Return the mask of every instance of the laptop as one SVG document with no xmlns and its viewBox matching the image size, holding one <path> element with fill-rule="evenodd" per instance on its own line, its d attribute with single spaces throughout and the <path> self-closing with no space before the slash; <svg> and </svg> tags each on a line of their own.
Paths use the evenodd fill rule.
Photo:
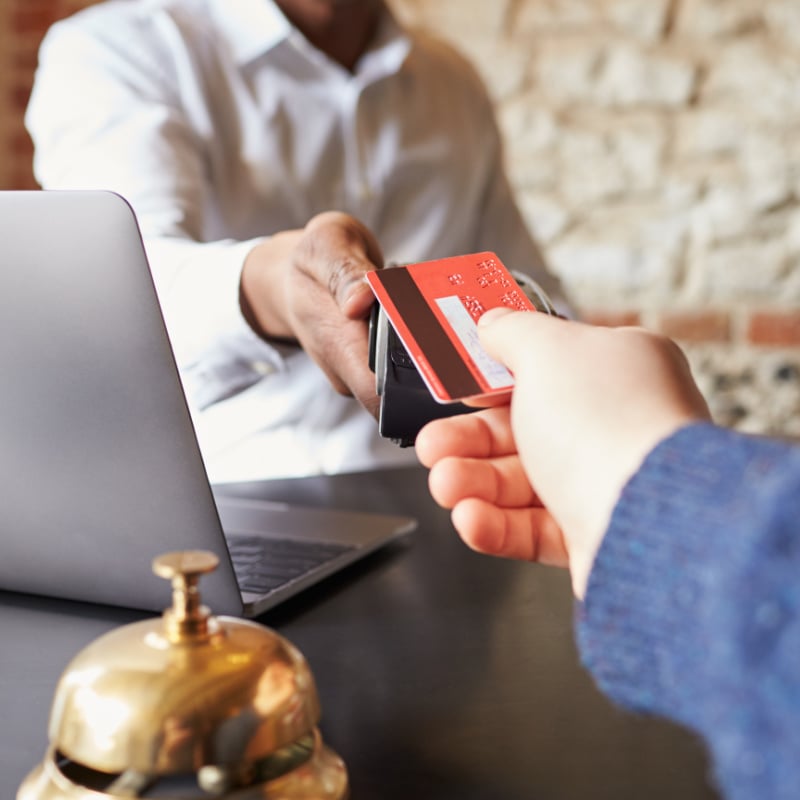
<svg viewBox="0 0 800 800">
<path fill-rule="evenodd" d="M 156 555 L 177 550 L 208 550 L 219 556 L 219 567 L 200 584 L 204 600 L 216 613 L 253 617 L 416 528 L 413 518 L 301 507 L 226 496 L 223 487 L 210 487 L 165 327 L 134 212 L 123 198 L 109 191 L 0 191 L 0 589 L 157 611 L 170 604 L 170 585 L 152 573 L 151 562 Z"/>
</svg>

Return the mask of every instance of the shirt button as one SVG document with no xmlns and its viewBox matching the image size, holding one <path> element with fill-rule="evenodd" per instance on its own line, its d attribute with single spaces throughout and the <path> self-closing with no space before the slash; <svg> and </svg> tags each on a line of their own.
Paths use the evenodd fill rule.
<svg viewBox="0 0 800 800">
<path fill-rule="evenodd" d="M 362 182 L 359 186 L 358 194 L 361 201 L 367 201 L 373 199 L 373 192 L 371 186 L 366 182 Z"/>
<path fill-rule="evenodd" d="M 275 372 L 274 366 L 269 361 L 251 361 L 251 367 L 254 372 L 264 377 L 268 376 Z"/>
</svg>

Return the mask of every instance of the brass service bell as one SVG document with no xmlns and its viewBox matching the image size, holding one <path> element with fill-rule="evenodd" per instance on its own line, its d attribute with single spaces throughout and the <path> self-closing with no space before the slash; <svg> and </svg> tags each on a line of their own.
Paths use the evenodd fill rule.
<svg viewBox="0 0 800 800">
<path fill-rule="evenodd" d="M 160 556 L 153 561 L 154 573 L 173 582 L 173 605 L 157 618 L 122 626 L 98 638 L 75 656 L 59 680 L 51 709 L 48 750 L 42 762 L 24 779 L 16 800 L 108 800 L 134 797 L 185 800 L 214 797 L 241 800 L 342 800 L 349 795 L 344 762 L 322 742 L 318 727 L 320 708 L 313 677 L 303 655 L 281 635 L 254 622 L 212 615 L 201 603 L 197 584 L 201 575 L 215 570 L 217 557 L 204 551 L 181 551 Z"/>
</svg>

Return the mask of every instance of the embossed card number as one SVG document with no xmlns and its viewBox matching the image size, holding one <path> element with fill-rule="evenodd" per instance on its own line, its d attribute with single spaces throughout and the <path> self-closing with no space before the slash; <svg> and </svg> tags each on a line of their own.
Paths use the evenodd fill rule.
<svg viewBox="0 0 800 800">
<path fill-rule="evenodd" d="M 477 321 L 486 310 L 499 306 L 522 310 L 535 310 L 534 306 L 496 255 L 489 251 L 379 270 L 367 273 L 367 280 L 412 360 L 435 399 L 443 403 L 508 392 L 513 388 L 513 377 L 505 367 L 490 357 L 479 343 Z"/>
</svg>

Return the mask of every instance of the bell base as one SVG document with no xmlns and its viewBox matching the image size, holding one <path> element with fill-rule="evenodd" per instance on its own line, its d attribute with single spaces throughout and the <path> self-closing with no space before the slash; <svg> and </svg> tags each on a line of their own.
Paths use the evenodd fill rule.
<svg viewBox="0 0 800 800">
<path fill-rule="evenodd" d="M 96 772 L 71 764 L 74 780 L 60 768 L 56 751 L 51 747 L 42 762 L 32 770 L 19 787 L 16 800 L 126 800 L 139 796 L 156 796 L 165 800 L 207 800 L 211 796 L 198 787 L 196 776 L 167 776 L 157 777 L 141 790 L 148 794 L 123 794 L 98 788 L 103 782 L 108 788 L 120 777 Z M 347 800 L 349 793 L 348 777 L 344 762 L 335 752 L 322 743 L 319 734 L 315 731 L 316 746 L 312 757 L 296 768 L 270 781 L 234 788 L 216 797 L 234 800 Z"/>
</svg>

